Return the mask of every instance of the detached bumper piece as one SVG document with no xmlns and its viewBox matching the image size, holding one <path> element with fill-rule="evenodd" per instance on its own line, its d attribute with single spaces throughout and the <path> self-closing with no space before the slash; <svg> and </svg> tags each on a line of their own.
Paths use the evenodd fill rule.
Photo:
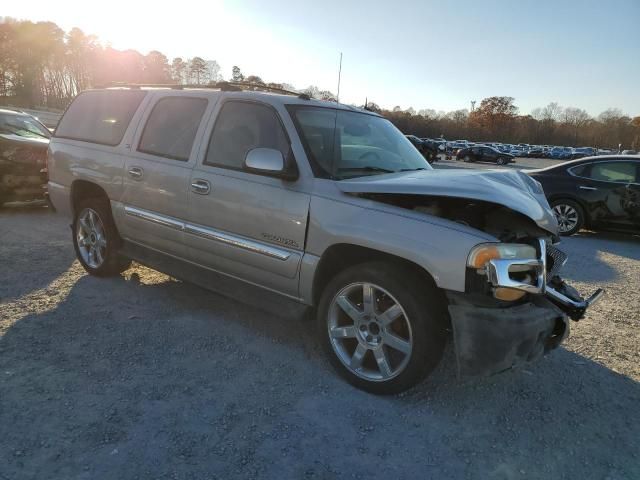
<svg viewBox="0 0 640 480">
<path fill-rule="evenodd" d="M 554 304 L 543 297 L 534 297 L 531 302 L 512 307 L 499 308 L 494 306 L 486 307 L 468 303 L 458 295 L 449 295 L 450 304 L 449 308 L 453 329 L 454 342 L 457 359 L 459 376 L 485 376 L 500 372 L 535 360 L 559 346 L 569 333 L 569 324 L 567 316 Z"/>
<path fill-rule="evenodd" d="M 547 286 L 545 292 L 545 296 L 570 316 L 572 320 L 577 321 L 583 318 L 588 308 L 598 302 L 604 294 L 604 289 L 598 288 L 588 299 L 583 299 L 577 290 L 567 284 L 556 275 Z"/>
</svg>

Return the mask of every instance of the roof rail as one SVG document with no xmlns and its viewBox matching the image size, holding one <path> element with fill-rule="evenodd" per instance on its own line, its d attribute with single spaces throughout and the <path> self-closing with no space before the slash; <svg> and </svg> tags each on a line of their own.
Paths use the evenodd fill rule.
<svg viewBox="0 0 640 480">
<path fill-rule="evenodd" d="M 222 81 L 211 83 L 206 85 L 196 84 L 138 84 L 117 82 L 106 85 L 95 86 L 98 88 L 127 88 L 131 89 L 150 88 L 162 88 L 179 90 L 188 89 L 215 89 L 223 91 L 241 91 L 245 90 L 254 91 L 264 91 L 290 95 L 306 100 L 312 99 L 308 94 L 284 89 L 263 84 L 246 82 L 232 82 Z"/>
</svg>

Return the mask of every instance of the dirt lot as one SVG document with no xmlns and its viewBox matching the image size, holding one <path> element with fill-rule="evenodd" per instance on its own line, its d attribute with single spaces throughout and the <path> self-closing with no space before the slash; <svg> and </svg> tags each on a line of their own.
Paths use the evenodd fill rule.
<svg viewBox="0 0 640 480">
<path fill-rule="evenodd" d="M 44 208 L 7 208 L 0 210 L 0 479 L 170 479 L 331 478 L 636 479 L 640 477 L 640 244 L 638 237 L 585 233 L 562 242 L 570 256 L 565 275 L 585 292 L 604 285 L 609 294 L 586 319 L 575 325 L 567 345 L 538 363 L 487 379 L 457 380 L 450 351 L 434 376 L 407 394 L 396 397 L 375 397 L 355 390 L 337 378 L 316 348 L 308 322 L 280 319 L 138 266 L 116 279 L 89 278 L 75 261 L 67 222 Z"/>
</svg>

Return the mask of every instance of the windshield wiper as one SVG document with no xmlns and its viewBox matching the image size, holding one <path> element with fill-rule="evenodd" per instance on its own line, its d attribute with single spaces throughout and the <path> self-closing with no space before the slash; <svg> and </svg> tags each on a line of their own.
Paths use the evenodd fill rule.
<svg viewBox="0 0 640 480">
<path fill-rule="evenodd" d="M 362 167 L 351 167 L 339 168 L 338 171 L 347 172 L 354 172 L 359 171 L 370 172 L 391 173 L 395 173 L 395 170 L 390 170 L 379 167 L 371 166 L 366 166 Z"/>
<path fill-rule="evenodd" d="M 427 170 L 427 169 L 423 167 L 419 167 L 417 168 L 407 168 L 399 170 L 400 172 L 415 171 L 423 170 Z"/>
</svg>

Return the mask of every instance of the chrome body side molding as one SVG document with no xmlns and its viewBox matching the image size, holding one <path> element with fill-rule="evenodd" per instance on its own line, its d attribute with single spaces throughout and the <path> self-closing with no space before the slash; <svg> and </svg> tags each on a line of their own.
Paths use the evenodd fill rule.
<svg viewBox="0 0 640 480">
<path fill-rule="evenodd" d="M 289 259 L 291 255 L 290 251 L 245 238 L 234 235 L 214 229 L 184 222 L 177 219 L 134 207 L 129 206 L 125 206 L 124 210 L 127 215 L 142 219 L 156 224 L 203 238 L 215 241 L 263 255 L 283 261 Z"/>
</svg>

